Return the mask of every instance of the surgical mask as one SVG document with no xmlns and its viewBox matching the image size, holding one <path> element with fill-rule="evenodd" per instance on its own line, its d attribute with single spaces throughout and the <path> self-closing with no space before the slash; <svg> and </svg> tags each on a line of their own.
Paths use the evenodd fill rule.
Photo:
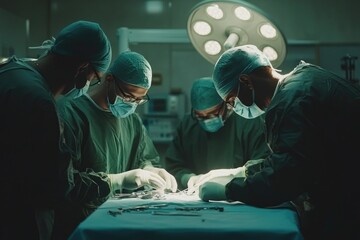
<svg viewBox="0 0 360 240">
<path fill-rule="evenodd" d="M 77 91 L 77 92 L 74 97 L 75 98 L 77 98 L 85 94 L 85 92 L 86 94 L 90 86 L 90 81 L 87 81 L 84 87 L 80 89 L 77 89 L 76 87 L 75 91 Z"/>
<path fill-rule="evenodd" d="M 221 116 L 217 116 L 219 117 L 215 117 L 208 119 L 202 120 L 198 120 L 200 125 L 205 131 L 210 132 L 215 132 L 219 130 L 220 128 L 224 126 L 224 121 L 223 121 Z"/>
<path fill-rule="evenodd" d="M 237 96 L 235 99 L 234 104 L 234 112 L 238 114 L 238 115 L 247 119 L 252 119 L 257 117 L 263 114 L 265 111 L 259 108 L 255 103 L 255 97 L 254 90 L 252 90 L 253 96 L 253 101 L 252 105 L 248 106 L 244 105 Z"/>
<path fill-rule="evenodd" d="M 109 108 L 113 115 L 116 117 L 120 118 L 124 118 L 135 112 L 136 108 L 138 104 L 134 102 L 135 103 L 128 102 L 124 102 L 122 98 L 118 96 L 117 95 L 115 101 L 112 105 L 109 101 L 109 98 L 108 100 Z"/>
</svg>

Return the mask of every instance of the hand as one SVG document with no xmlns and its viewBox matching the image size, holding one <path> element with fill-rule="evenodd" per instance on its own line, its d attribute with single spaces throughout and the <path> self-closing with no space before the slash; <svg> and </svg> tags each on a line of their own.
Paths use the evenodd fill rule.
<svg viewBox="0 0 360 240">
<path fill-rule="evenodd" d="M 187 183 L 187 187 L 188 189 L 187 193 L 189 194 L 193 194 L 194 192 L 198 192 L 198 186 L 201 185 L 197 183 L 199 183 L 199 178 L 200 180 L 203 175 L 204 174 L 199 174 L 201 175 L 195 175 L 190 177 Z"/>
<path fill-rule="evenodd" d="M 158 168 L 151 166 L 147 166 L 143 169 L 146 170 L 156 174 L 162 178 L 165 182 L 166 183 L 165 188 L 165 189 L 169 189 L 173 192 L 176 192 L 177 188 L 177 183 L 175 177 L 162 168 Z"/>
<path fill-rule="evenodd" d="M 112 190 L 123 189 L 134 190 L 145 185 L 149 185 L 157 189 L 164 189 L 166 186 L 166 182 L 158 175 L 149 171 L 141 169 L 136 169 L 117 174 L 110 174 L 108 175 L 110 179 L 111 183 Z"/>
<path fill-rule="evenodd" d="M 226 193 L 225 195 L 226 189 L 226 185 L 231 181 L 233 177 L 232 176 L 228 176 L 226 177 L 221 177 L 215 178 L 210 181 L 205 183 L 199 187 L 199 197 L 204 201 L 215 200 L 219 201 L 222 200 L 226 200 Z"/>
<path fill-rule="evenodd" d="M 237 167 L 239 168 L 227 169 L 220 169 L 212 170 L 205 174 L 201 175 L 201 177 L 193 180 L 196 180 L 196 184 L 195 184 L 190 188 L 189 184 L 188 183 L 189 190 L 188 188 L 188 193 L 191 193 L 197 191 L 200 185 L 204 184 L 206 182 L 210 181 L 215 178 L 222 177 L 228 177 L 233 178 L 238 177 L 245 176 L 245 167 Z"/>
</svg>

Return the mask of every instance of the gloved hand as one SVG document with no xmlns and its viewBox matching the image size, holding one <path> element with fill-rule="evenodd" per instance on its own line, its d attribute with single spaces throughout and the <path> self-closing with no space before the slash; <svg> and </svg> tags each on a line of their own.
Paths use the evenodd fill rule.
<svg viewBox="0 0 360 240">
<path fill-rule="evenodd" d="M 117 174 L 107 174 L 110 179 L 112 191 L 114 191 L 118 189 L 123 189 L 134 190 L 145 185 L 149 185 L 157 189 L 164 189 L 166 186 L 166 182 L 158 175 L 149 171 L 141 169 L 136 169 Z"/>
<path fill-rule="evenodd" d="M 226 188 L 226 184 L 230 182 L 233 178 L 232 176 L 228 176 L 224 177 L 219 177 L 215 178 L 210 181 L 205 183 L 199 187 L 199 197 L 204 201 L 208 201 L 213 200 L 218 201 L 222 200 L 226 200 L 226 196 L 225 192 Z"/>
<path fill-rule="evenodd" d="M 199 181 L 203 176 L 205 174 L 201 174 L 199 175 L 195 175 L 190 177 L 187 183 L 188 190 L 188 194 L 192 194 L 193 192 L 197 190 L 197 189 L 200 184 L 199 185 Z M 189 190 L 190 188 L 190 192 Z"/>
<path fill-rule="evenodd" d="M 229 177 L 233 178 L 238 177 L 244 177 L 245 175 L 245 167 L 237 167 L 239 168 L 227 169 L 220 169 L 212 170 L 207 173 L 202 175 L 199 179 L 196 179 L 196 184 L 194 184 L 191 188 L 188 183 L 189 188 L 188 189 L 188 193 L 190 194 L 194 192 L 198 191 L 199 186 L 205 183 L 206 182 L 210 181 L 215 178 L 220 177 Z"/>
<path fill-rule="evenodd" d="M 164 169 L 151 166 L 145 166 L 143 169 L 151 172 L 156 174 L 162 178 L 165 182 L 166 184 L 164 188 L 167 189 L 171 190 L 172 192 L 176 192 L 177 188 L 177 183 L 175 177 L 169 173 Z"/>
</svg>

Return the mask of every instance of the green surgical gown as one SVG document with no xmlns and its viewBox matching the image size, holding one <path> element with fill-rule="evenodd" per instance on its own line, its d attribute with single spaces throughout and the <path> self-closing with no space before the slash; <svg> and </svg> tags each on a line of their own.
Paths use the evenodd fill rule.
<svg viewBox="0 0 360 240">
<path fill-rule="evenodd" d="M 46 227 L 52 232 L 53 211 L 56 206 L 69 199 L 76 201 L 80 199 L 85 200 L 91 200 L 89 195 L 81 195 L 85 193 L 98 191 L 98 183 L 102 182 L 102 178 L 89 174 L 83 174 L 76 171 L 72 168 L 69 154 L 60 133 L 60 124 L 54 98 L 43 76 L 28 64 L 13 56 L 8 62 L 0 65 L 0 107 L 1 111 L 0 124 L 1 202 L 3 209 L 1 213 L 2 219 L 0 234 L 0 239 L 39 239 L 39 229 L 35 216 L 39 213 L 48 215 Z M 44 217 L 41 222 L 46 222 Z"/>
<path fill-rule="evenodd" d="M 249 166 L 251 173 L 245 178 L 234 178 L 227 186 L 227 198 L 231 200 L 238 200 L 248 204 L 263 207 L 273 206 L 284 202 L 293 200 L 301 194 L 308 193 L 315 212 L 313 213 L 315 224 L 311 224 L 314 239 L 360 239 L 359 229 L 360 223 L 360 210 L 358 202 L 358 197 L 360 193 L 358 168 L 360 143 L 360 87 L 358 83 L 353 83 L 319 67 L 311 64 L 302 63 L 287 77 L 278 85 L 278 89 L 267 109 L 265 117 L 267 132 L 267 140 L 273 152 L 260 163 Z"/>
<path fill-rule="evenodd" d="M 61 119 L 64 125 L 64 132 L 66 144 L 72 149 L 74 169 L 84 172 L 88 172 L 93 175 L 97 175 L 105 180 L 105 184 L 99 185 L 99 192 L 110 192 L 110 182 L 106 174 L 109 173 L 121 173 L 132 169 L 141 168 L 149 161 L 155 166 L 159 165 L 160 158 L 138 114 L 134 113 L 125 118 L 115 118 L 110 111 L 102 110 L 87 94 L 75 99 L 64 97 L 58 100 L 58 107 Z M 57 211 L 55 226 L 56 233 L 66 237 L 74 228 L 78 224 L 108 198 L 110 195 L 104 197 L 97 192 L 89 192 L 88 194 L 98 198 L 93 201 L 64 205 Z"/>
<path fill-rule="evenodd" d="M 165 166 L 167 171 L 174 175 L 180 188 L 187 188 L 186 183 L 190 174 L 203 174 L 213 169 L 228 168 L 234 168 L 245 165 L 246 160 L 262 158 L 268 155 L 268 148 L 265 141 L 264 132 L 264 126 L 263 119 L 259 117 L 251 120 L 245 119 L 233 113 L 226 121 L 224 126 L 214 133 L 207 132 L 201 128 L 197 120 L 190 115 L 186 115 L 179 124 L 174 138 L 166 152 L 165 161 Z"/>
</svg>

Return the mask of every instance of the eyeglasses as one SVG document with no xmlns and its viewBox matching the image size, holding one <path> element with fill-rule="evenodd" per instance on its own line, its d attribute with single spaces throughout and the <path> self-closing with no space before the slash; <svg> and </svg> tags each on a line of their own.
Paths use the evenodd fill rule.
<svg viewBox="0 0 360 240">
<path fill-rule="evenodd" d="M 125 102 L 131 103 L 135 103 L 139 105 L 141 105 L 145 103 L 150 100 L 150 98 L 147 93 L 145 96 L 139 98 L 137 97 L 132 96 L 130 93 L 125 93 L 119 85 L 115 83 L 115 84 L 118 88 L 122 95 L 122 100 Z"/>
<path fill-rule="evenodd" d="M 223 102 L 218 111 L 216 112 L 218 113 L 212 113 L 201 116 L 200 117 L 197 113 L 196 114 L 194 110 L 191 111 L 191 115 L 193 118 L 194 119 L 201 120 L 199 121 L 204 120 L 214 118 L 219 116 L 225 112 L 224 107 L 226 106 L 225 102 Z"/>
<path fill-rule="evenodd" d="M 101 80 L 101 79 L 93 65 L 90 65 L 92 69 L 92 70 L 94 73 L 97 79 L 98 80 L 94 83 L 90 84 L 90 86 L 92 86 L 100 84 Z"/>
</svg>

